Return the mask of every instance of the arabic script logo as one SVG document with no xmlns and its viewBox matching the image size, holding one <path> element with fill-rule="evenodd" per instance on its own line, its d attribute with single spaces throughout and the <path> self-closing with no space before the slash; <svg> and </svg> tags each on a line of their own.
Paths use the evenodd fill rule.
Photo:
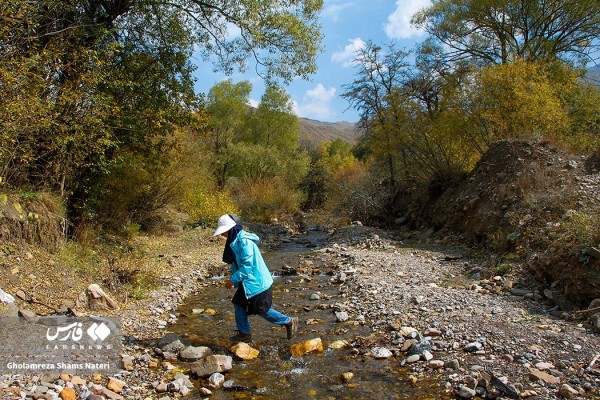
<svg viewBox="0 0 600 400">
<path fill-rule="evenodd" d="M 54 328 L 48 328 L 46 335 L 47 340 L 52 341 L 58 340 L 61 341 L 65 341 L 70 339 L 77 342 L 81 339 L 83 334 L 82 323 L 80 322 L 76 322 L 63 327 L 57 327 L 54 333 L 50 333 Z M 103 341 L 109 336 L 111 332 L 109 327 L 103 322 L 99 324 L 94 323 L 88 328 L 86 332 L 90 338 L 95 341 L 99 339 Z"/>
<path fill-rule="evenodd" d="M 82 336 L 82 323 L 78 322 L 76 322 L 64 327 L 60 327 L 56 328 L 56 331 L 54 335 L 50 334 L 52 328 L 48 328 L 47 331 L 46 336 L 49 341 L 52 341 L 56 340 L 65 341 L 70 338 L 75 341 L 79 341 Z M 59 337 L 63 333 L 67 333 L 60 338 Z"/>
</svg>

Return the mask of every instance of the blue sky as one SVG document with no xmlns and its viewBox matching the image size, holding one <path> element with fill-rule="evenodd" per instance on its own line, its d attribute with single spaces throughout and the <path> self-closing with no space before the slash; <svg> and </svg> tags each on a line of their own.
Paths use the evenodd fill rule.
<svg viewBox="0 0 600 400">
<path fill-rule="evenodd" d="M 348 103 L 339 96 L 344 90 L 342 86 L 351 83 L 355 78 L 356 71 L 351 62 L 354 58 L 355 51 L 370 39 L 377 44 L 384 45 L 394 41 L 402 48 L 409 49 L 425 38 L 424 34 L 410 26 L 410 18 L 418 10 L 429 5 L 430 0 L 325 0 L 320 20 L 324 37 L 323 43 L 324 51 L 318 56 L 318 71 L 312 76 L 310 81 L 295 79 L 286 89 L 293 99 L 295 111 L 298 116 L 328 122 L 346 121 L 355 122 L 359 119 L 356 111 L 348 108 Z M 264 85 L 259 77 L 254 73 L 252 63 L 246 73 L 235 73 L 229 77 L 221 73 L 213 73 L 213 65 L 209 62 L 202 62 L 198 60 L 195 75 L 197 79 L 196 91 L 206 93 L 216 83 L 224 79 L 231 78 L 235 82 L 249 80 L 252 84 L 251 103 L 256 104 L 264 92 Z"/>
</svg>

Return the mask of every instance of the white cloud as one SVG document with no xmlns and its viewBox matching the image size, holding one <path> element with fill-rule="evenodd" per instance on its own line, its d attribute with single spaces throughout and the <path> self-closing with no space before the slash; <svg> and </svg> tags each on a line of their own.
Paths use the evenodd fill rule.
<svg viewBox="0 0 600 400">
<path fill-rule="evenodd" d="M 331 102 L 335 95 L 336 91 L 334 87 L 327 89 L 323 84 L 319 83 L 316 87 L 307 91 L 303 97 L 301 103 L 294 102 L 294 112 L 299 116 L 318 120 L 327 121 L 333 118 L 336 114 L 332 108 Z"/>
<path fill-rule="evenodd" d="M 413 15 L 421 9 L 430 5 L 431 4 L 430 0 L 396 0 L 396 9 L 388 18 L 388 20 L 384 27 L 388 38 L 393 39 L 405 39 L 422 34 L 423 32 L 411 26 L 410 21 Z"/>
<path fill-rule="evenodd" d="M 260 103 L 259 101 L 254 99 L 250 98 L 248 102 L 248 105 L 254 108 L 258 108 L 258 107 Z"/>
<path fill-rule="evenodd" d="M 349 44 L 345 46 L 342 51 L 334 52 L 332 56 L 332 61 L 340 64 L 345 67 L 349 67 L 352 66 L 357 55 L 357 51 L 364 48 L 367 44 L 360 38 L 355 38 L 353 39 L 349 39 Z"/>
<path fill-rule="evenodd" d="M 341 13 L 346 9 L 356 7 L 352 2 L 344 2 L 340 4 L 332 4 L 325 7 L 321 13 L 322 16 L 330 18 L 334 22 L 338 21 Z"/>
<path fill-rule="evenodd" d="M 237 38 L 241 36 L 241 29 L 236 25 L 230 22 L 226 22 L 226 36 L 228 40 L 231 40 Z"/>
</svg>

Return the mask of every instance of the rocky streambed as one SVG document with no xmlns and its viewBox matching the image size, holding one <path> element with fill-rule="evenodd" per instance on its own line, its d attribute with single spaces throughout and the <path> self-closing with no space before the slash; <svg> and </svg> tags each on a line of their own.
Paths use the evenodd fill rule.
<svg viewBox="0 0 600 400">
<path fill-rule="evenodd" d="M 300 333 L 288 343 L 283 329 L 270 326 L 254 316 L 251 322 L 260 336 L 246 347 L 233 349 L 228 339 L 234 328 L 229 292 L 224 290 L 217 250 L 214 260 L 187 260 L 187 268 L 177 268 L 178 273 L 164 279 L 164 286 L 145 302 L 119 310 L 123 325 L 122 371 L 112 375 L 75 376 L 65 373 L 40 376 L 0 375 L 0 392 L 4 398 L 112 398 L 142 399 L 149 398 L 396 398 L 400 399 L 437 398 L 600 398 L 600 336 L 585 319 L 573 320 L 545 302 L 543 295 L 505 277 L 480 275 L 478 262 L 459 249 L 401 243 L 382 231 L 356 226 L 336 230 L 325 242 L 312 240 L 310 235 L 274 235 L 270 245 L 275 250 L 267 254 L 271 268 L 279 273 L 273 306 L 300 318 Z M 185 254 L 170 260 L 176 264 L 186 260 Z"/>
</svg>

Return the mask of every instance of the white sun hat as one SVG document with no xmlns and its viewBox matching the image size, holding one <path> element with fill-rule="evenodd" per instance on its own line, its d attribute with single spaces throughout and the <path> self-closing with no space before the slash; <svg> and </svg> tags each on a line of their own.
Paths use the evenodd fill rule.
<svg viewBox="0 0 600 400">
<path fill-rule="evenodd" d="M 217 228 L 212 236 L 217 236 L 223 233 L 228 231 L 236 225 L 237 225 L 237 223 L 233 218 L 233 217 L 228 214 L 225 214 L 218 218 Z"/>
</svg>

